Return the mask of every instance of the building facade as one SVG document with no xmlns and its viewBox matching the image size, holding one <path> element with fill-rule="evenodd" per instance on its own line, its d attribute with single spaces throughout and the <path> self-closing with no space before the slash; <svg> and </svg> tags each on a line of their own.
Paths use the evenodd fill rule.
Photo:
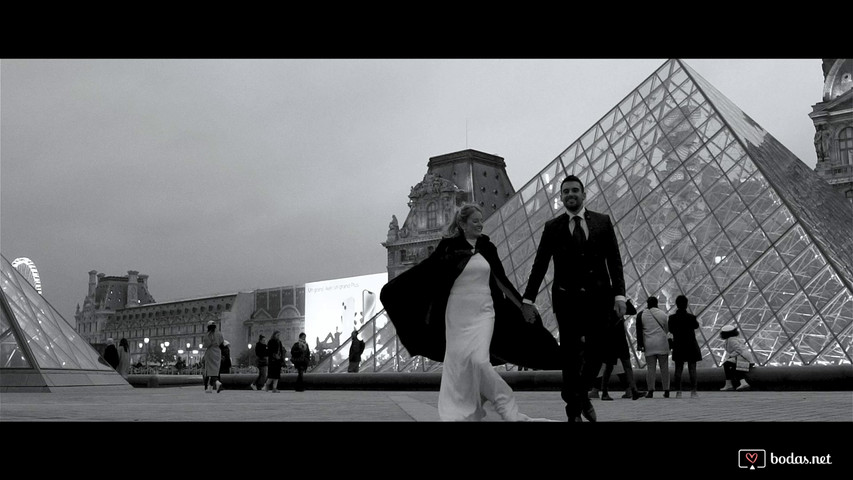
<svg viewBox="0 0 853 480">
<path fill-rule="evenodd" d="M 184 359 L 189 366 L 199 362 L 203 353 L 202 344 L 208 321 L 214 321 L 226 340 L 230 343 L 232 361 L 248 348 L 247 337 L 241 326 L 251 314 L 253 307 L 253 297 L 251 293 L 236 293 L 144 305 L 116 309 L 107 316 L 103 336 L 115 339 L 116 343 L 122 338 L 129 340 L 131 363 L 148 363 L 149 357 L 163 358 L 166 363 L 174 363 L 179 357 Z M 157 355 L 158 350 L 163 355 Z"/>
<path fill-rule="evenodd" d="M 305 285 L 278 287 L 157 303 L 148 291 L 147 276 L 131 270 L 126 277 L 110 277 L 92 270 L 89 274 L 89 293 L 75 315 L 77 333 L 102 354 L 107 338 L 113 338 L 117 344 L 122 337 L 129 341 L 132 364 L 145 363 L 154 358 L 170 364 L 181 357 L 189 366 L 198 363 L 203 355 L 202 344 L 208 321 L 214 321 L 226 340 L 230 342 L 232 362 L 257 342 L 258 335 L 264 334 L 268 340 L 277 329 L 283 344 L 288 348 L 297 341 L 299 332 L 305 332 Z"/>
<path fill-rule="evenodd" d="M 289 349 L 298 339 L 298 334 L 305 331 L 305 285 L 295 285 L 261 289 L 253 291 L 254 301 L 254 308 L 249 318 L 243 322 L 248 340 L 253 346 L 259 335 L 263 334 L 268 342 L 274 331 L 280 331 L 280 340 L 287 351 L 285 357 L 290 358 Z"/>
<path fill-rule="evenodd" d="M 148 275 L 140 275 L 138 271 L 130 270 L 127 276 L 107 276 L 92 269 L 89 273 L 88 293 L 84 300 L 82 310 L 78 303 L 75 315 L 76 329 L 81 337 L 93 345 L 103 345 L 109 337 L 105 332 L 108 318 L 120 309 L 154 303 L 154 299 L 150 294 L 147 283 Z"/>
<path fill-rule="evenodd" d="M 809 115 L 815 126 L 815 134 L 814 141 L 817 159 L 815 171 L 846 198 L 853 209 L 853 59 L 823 59 L 824 84 L 822 101 L 812 106 L 813 110 Z"/>
<path fill-rule="evenodd" d="M 459 206 L 466 203 L 477 203 L 483 210 L 484 218 L 490 216 L 515 193 L 505 169 L 506 165 L 502 157 L 470 149 L 429 158 L 427 172 L 422 181 L 411 188 L 408 205 L 410 210 L 401 228 L 396 217 L 392 216 L 386 240 L 382 245 L 387 249 L 388 261 L 388 279 L 390 280 L 428 256 L 440 241 L 445 227 Z"/>
</svg>

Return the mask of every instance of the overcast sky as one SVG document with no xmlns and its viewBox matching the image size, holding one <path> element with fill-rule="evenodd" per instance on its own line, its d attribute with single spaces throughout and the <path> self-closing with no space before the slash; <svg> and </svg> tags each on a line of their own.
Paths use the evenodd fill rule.
<svg viewBox="0 0 853 480">
<path fill-rule="evenodd" d="M 388 260 L 383 246 L 392 214 L 405 221 L 409 188 L 423 179 L 429 157 L 471 148 L 504 157 L 512 184 L 517 190 L 664 63 L 666 59 L 317 59 L 120 59 L 0 60 L 0 250 L 8 261 L 25 255 L 37 264 L 46 298 L 72 325 L 75 308 L 86 297 L 89 270 L 120 276 L 133 269 L 149 276 L 149 289 L 158 302 L 384 272 Z M 688 64 L 810 167 L 815 165 L 811 106 L 821 101 L 823 78 L 820 59 L 685 59 Z"/>
</svg>

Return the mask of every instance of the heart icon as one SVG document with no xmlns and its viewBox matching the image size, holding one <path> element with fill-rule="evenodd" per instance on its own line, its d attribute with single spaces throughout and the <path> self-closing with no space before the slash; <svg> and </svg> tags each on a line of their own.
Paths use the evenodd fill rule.
<svg viewBox="0 0 853 480">
<path fill-rule="evenodd" d="M 752 452 L 754 453 L 746 453 L 745 456 L 746 458 L 749 462 L 754 464 L 758 457 L 756 452 Z"/>
</svg>

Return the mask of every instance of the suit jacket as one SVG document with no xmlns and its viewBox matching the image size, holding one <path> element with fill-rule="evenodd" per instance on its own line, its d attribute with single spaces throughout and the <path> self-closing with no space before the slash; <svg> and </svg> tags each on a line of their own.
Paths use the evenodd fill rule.
<svg viewBox="0 0 853 480">
<path fill-rule="evenodd" d="M 570 216 L 565 213 L 549 221 L 545 225 L 523 298 L 534 301 L 538 292 L 552 258 L 554 262 L 554 277 L 552 285 L 552 301 L 555 314 L 559 315 L 569 310 L 570 287 L 576 280 L 580 279 L 591 298 L 612 299 L 618 295 L 625 296 L 625 289 L 622 262 L 613 225 L 608 215 L 586 210 L 584 218 L 588 228 L 588 237 L 585 243 L 588 271 L 580 271 L 572 251 L 574 244 L 569 228 Z"/>
<path fill-rule="evenodd" d="M 469 243 L 461 236 L 443 239 L 428 258 L 393 279 L 381 289 L 380 298 L 388 316 L 395 327 L 398 337 L 410 354 L 424 356 L 443 363 L 446 345 L 445 330 L 445 312 L 450 291 L 456 279 L 474 254 Z M 481 254 L 490 266 L 490 289 L 495 311 L 495 326 L 490 347 L 491 363 L 497 365 L 508 363 L 540 369 L 560 369 L 559 348 L 555 338 L 544 326 L 539 318 L 534 324 L 525 322 L 521 313 L 521 296 L 509 280 L 498 256 L 496 248 L 485 235 L 481 235 L 475 245 L 476 251 Z"/>
</svg>

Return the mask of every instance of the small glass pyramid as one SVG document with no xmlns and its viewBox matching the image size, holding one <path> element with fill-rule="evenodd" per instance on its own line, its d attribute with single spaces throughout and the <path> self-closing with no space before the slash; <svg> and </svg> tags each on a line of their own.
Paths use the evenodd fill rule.
<svg viewBox="0 0 853 480">
<path fill-rule="evenodd" d="M 0 391 L 31 390 L 43 390 L 52 391 L 59 387 L 74 387 L 115 385 L 129 387 L 126 381 L 106 363 L 96 350 L 83 339 L 12 265 L 5 257 L 0 256 L 0 336 Z"/>
</svg>

